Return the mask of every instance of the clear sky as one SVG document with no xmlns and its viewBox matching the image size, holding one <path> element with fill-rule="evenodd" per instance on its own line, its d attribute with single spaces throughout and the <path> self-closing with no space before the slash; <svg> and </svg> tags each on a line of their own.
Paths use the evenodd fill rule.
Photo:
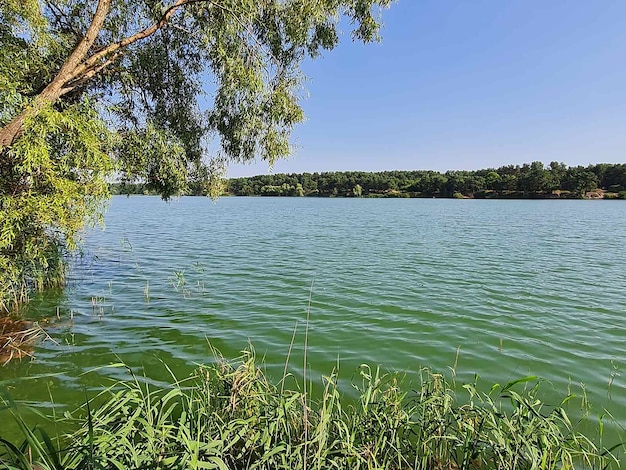
<svg viewBox="0 0 626 470">
<path fill-rule="evenodd" d="M 626 162 L 626 0 L 400 0 L 383 13 L 383 41 L 379 44 L 352 43 L 346 26 L 340 47 L 305 65 L 309 97 L 302 103 L 308 120 L 295 130 L 292 141 L 297 147 L 293 156 L 276 164 L 273 173 L 357 170 L 364 171 L 427 169 L 442 171 L 454 169 L 476 169 L 541 160 L 546 163 L 555 160 L 570 165 Z M 266 163 L 230 166 L 229 176 L 247 176 L 269 172 Z"/>
</svg>

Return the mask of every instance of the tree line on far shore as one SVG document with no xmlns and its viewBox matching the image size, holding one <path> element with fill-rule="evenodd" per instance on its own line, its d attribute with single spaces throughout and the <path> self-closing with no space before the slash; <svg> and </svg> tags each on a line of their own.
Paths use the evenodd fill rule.
<svg viewBox="0 0 626 470">
<path fill-rule="evenodd" d="M 472 171 L 448 171 L 444 173 L 426 170 L 404 171 L 364 172 L 359 171 L 279 174 L 271 174 L 228 179 L 224 195 L 247 196 L 309 196 L 332 197 L 436 197 L 450 198 L 454 197 L 493 198 L 569 198 L 600 197 L 612 199 L 626 199 L 626 164 L 612 164 L 602 163 L 583 166 L 567 167 L 564 163 L 552 162 L 546 166 L 542 162 L 537 161 L 527 164 L 505 166 Z M 149 194 L 144 185 L 115 183 L 111 188 L 113 194 Z M 189 195 L 203 195 L 202 185 L 191 182 Z"/>
</svg>

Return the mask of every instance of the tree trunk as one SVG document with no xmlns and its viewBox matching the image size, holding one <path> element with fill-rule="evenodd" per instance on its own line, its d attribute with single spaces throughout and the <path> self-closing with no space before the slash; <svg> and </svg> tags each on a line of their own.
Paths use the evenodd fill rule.
<svg viewBox="0 0 626 470">
<path fill-rule="evenodd" d="M 20 114 L 16 116 L 7 124 L 0 130 L 0 152 L 6 148 L 11 146 L 16 137 L 20 134 L 23 128 L 24 122 L 28 115 L 28 109 L 24 109 Z"/>
<path fill-rule="evenodd" d="M 167 9 L 159 20 L 147 28 L 117 42 L 111 44 L 88 57 L 88 53 L 95 41 L 103 25 L 111 6 L 111 0 L 99 0 L 93 19 L 84 36 L 62 66 L 53 80 L 35 99 L 32 104 L 24 109 L 0 130 L 0 156 L 23 133 L 26 120 L 37 115 L 42 109 L 73 89 L 80 83 L 88 80 L 115 60 L 127 46 L 150 36 L 165 25 L 177 10 L 193 0 L 177 0 Z"/>
<path fill-rule="evenodd" d="M 54 86 L 56 80 L 49 85 L 35 98 L 34 102 L 23 110 L 0 130 L 0 154 L 4 150 L 12 145 L 15 140 L 23 133 L 25 121 L 30 117 L 35 116 L 46 106 L 57 100 L 61 95 L 61 87 Z"/>
<path fill-rule="evenodd" d="M 111 5 L 111 0 L 99 0 L 93 19 L 84 36 L 63 64 L 52 82 L 34 99 L 33 103 L 24 109 L 0 130 L 0 154 L 4 153 L 4 150 L 11 146 L 15 140 L 23 133 L 25 121 L 29 118 L 35 116 L 46 106 L 52 103 L 64 94 L 64 88 L 70 80 L 74 79 L 79 65 L 83 62 L 99 33 L 103 25 Z M 66 88 L 65 92 L 71 90 Z"/>
</svg>

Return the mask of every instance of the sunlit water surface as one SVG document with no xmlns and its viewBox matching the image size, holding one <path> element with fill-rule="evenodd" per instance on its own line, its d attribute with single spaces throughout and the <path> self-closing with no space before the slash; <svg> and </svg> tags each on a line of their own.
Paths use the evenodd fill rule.
<svg viewBox="0 0 626 470">
<path fill-rule="evenodd" d="M 155 382 L 169 383 L 172 379 L 164 363 L 181 379 L 212 358 L 209 343 L 231 359 L 251 342 L 273 378 L 280 378 L 295 325 L 299 324 L 290 369 L 297 377 L 302 375 L 304 327 L 311 297 L 308 345 L 309 375 L 315 380 L 339 365 L 341 377 L 348 383 L 360 363 L 380 364 L 386 370 L 406 370 L 410 381 L 424 365 L 445 372 L 456 365 L 457 383 L 472 381 L 477 373 L 485 387 L 532 374 L 549 380 L 544 386 L 547 401 L 584 387 L 597 412 L 607 406 L 623 425 L 626 415 L 626 375 L 622 373 L 626 360 L 626 203 L 607 201 L 505 201 L 400 199 L 224 198 L 214 203 L 206 198 L 184 198 L 167 203 L 152 197 L 114 197 L 105 216 L 106 230 L 91 230 L 85 237 L 84 254 L 76 263 L 64 292 L 50 292 L 32 302 L 27 315 L 48 325 L 50 338 L 36 346 L 34 361 L 13 362 L 0 369 L 0 380 L 17 399 L 31 401 L 42 407 L 74 408 L 111 379 L 128 378 L 126 368 L 101 367 L 121 361 Z"/>
</svg>

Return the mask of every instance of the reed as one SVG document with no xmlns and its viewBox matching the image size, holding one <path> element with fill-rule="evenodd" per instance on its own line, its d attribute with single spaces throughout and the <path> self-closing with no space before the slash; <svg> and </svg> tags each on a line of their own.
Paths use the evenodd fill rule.
<svg viewBox="0 0 626 470">
<path fill-rule="evenodd" d="M 298 387 L 286 388 L 284 379 L 275 384 L 264 373 L 251 346 L 236 360 L 226 361 L 216 352 L 217 359 L 210 365 L 200 367 L 192 377 L 182 381 L 174 379 L 170 387 L 155 388 L 139 378 L 119 383 L 103 391 L 76 411 L 58 419 L 61 429 L 74 429 L 68 434 L 51 437 L 44 426 L 31 427 L 24 421 L 22 407 L 3 394 L 0 408 L 15 420 L 22 434 L 22 441 L 12 442 L 0 435 L 0 467 L 15 469 L 87 469 L 91 468 L 146 469 L 294 469 L 298 468 L 333 469 L 561 469 L 618 467 L 618 447 L 606 449 L 600 440 L 593 441 L 578 431 L 579 424 L 568 418 L 564 406 L 574 396 L 568 395 L 556 406 L 549 406 L 539 398 L 540 381 L 529 376 L 482 393 L 476 383 L 467 384 L 457 392 L 453 383 L 440 374 L 424 369 L 413 389 L 404 385 L 401 375 L 362 365 L 355 386 L 359 399 L 348 399 L 340 390 L 336 372 L 322 378 L 322 391 L 318 399 L 312 399 Z"/>
</svg>

